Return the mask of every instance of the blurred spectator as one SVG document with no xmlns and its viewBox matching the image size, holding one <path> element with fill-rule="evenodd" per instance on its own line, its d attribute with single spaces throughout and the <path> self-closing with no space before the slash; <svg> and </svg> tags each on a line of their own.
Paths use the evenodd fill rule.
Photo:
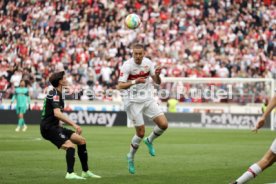
<svg viewBox="0 0 276 184">
<path fill-rule="evenodd" d="M 64 111 L 67 112 L 73 111 L 72 110 L 72 109 L 69 103 L 68 102 L 64 108 Z"/>
<path fill-rule="evenodd" d="M 167 111 L 173 113 L 177 112 L 177 108 L 178 100 L 177 101 L 176 97 L 172 96 L 167 102 Z"/>
<path fill-rule="evenodd" d="M 33 106 L 32 109 L 33 110 L 41 110 L 41 107 L 39 106 L 37 101 L 35 101 Z"/>
<path fill-rule="evenodd" d="M 114 88 L 118 77 L 118 70 L 124 60 L 129 58 L 131 53 L 130 46 L 134 40 L 146 44 L 147 55 L 155 62 L 167 69 L 162 71 L 162 76 L 177 77 L 271 77 L 276 78 L 276 15 L 274 1 L 268 0 L 244 1 L 220 1 L 216 0 L 208 1 L 177 0 L 173 1 L 127 0 L 116 1 L 110 0 L 81 0 L 73 1 L 65 0 L 57 1 L 53 0 L 45 1 L 40 0 L 32 1 L 18 0 L 0 1 L 0 74 L 6 78 L 10 86 L 5 97 L 10 97 L 14 87 L 18 86 L 21 79 L 28 80 L 30 84 L 32 98 L 38 98 L 43 96 L 43 91 L 48 85 L 48 78 L 51 72 L 65 69 L 69 74 L 68 79 L 78 88 L 87 85 L 96 89 Z M 140 15 L 142 20 L 142 26 L 135 31 L 126 29 L 123 24 L 125 16 L 129 13 L 136 13 Z"/>
<path fill-rule="evenodd" d="M 0 92 L 2 92 L 6 91 L 8 85 L 8 81 L 2 76 L 0 74 Z"/>
</svg>

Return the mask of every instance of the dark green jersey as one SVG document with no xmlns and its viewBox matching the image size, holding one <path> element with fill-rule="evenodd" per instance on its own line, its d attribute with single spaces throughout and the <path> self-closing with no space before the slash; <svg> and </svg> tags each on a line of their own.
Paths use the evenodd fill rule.
<svg viewBox="0 0 276 184">
<path fill-rule="evenodd" d="M 64 101 L 62 98 L 62 94 L 55 89 L 54 89 L 50 91 L 47 96 L 44 100 L 44 102 L 41 119 L 42 119 L 41 125 L 45 127 L 45 128 L 51 126 L 58 126 L 59 124 L 59 119 L 54 116 L 54 109 L 56 108 L 60 108 L 62 112 L 64 108 Z"/>
<path fill-rule="evenodd" d="M 16 101 L 17 108 L 18 107 L 26 107 L 30 104 L 30 100 L 28 88 L 22 87 L 24 88 L 20 87 L 17 87 L 15 90 L 15 92 L 12 98 L 12 101 L 13 103 L 15 99 Z"/>
</svg>

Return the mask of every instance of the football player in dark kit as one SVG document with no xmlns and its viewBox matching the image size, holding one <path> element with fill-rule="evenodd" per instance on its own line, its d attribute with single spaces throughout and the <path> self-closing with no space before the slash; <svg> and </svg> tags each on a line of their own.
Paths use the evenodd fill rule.
<svg viewBox="0 0 276 184">
<path fill-rule="evenodd" d="M 50 82 L 54 88 L 48 92 L 47 96 L 44 101 L 44 104 L 42 112 L 42 119 L 40 127 L 42 137 L 56 145 L 58 149 L 62 149 L 66 150 L 67 173 L 65 177 L 67 179 L 76 179 L 97 178 L 102 178 L 99 176 L 94 174 L 89 170 L 88 165 L 88 156 L 86 148 L 86 142 L 85 138 L 81 136 L 82 130 L 80 126 L 79 126 L 62 113 L 64 106 L 64 101 L 62 93 L 63 86 L 67 86 L 67 82 L 64 71 L 61 72 L 53 73 L 49 79 Z M 81 177 L 74 173 L 75 151 L 75 144 L 78 148 L 78 154 L 82 167 L 82 172 Z M 75 129 L 75 132 L 69 129 L 60 126 L 59 121 L 61 121 L 71 126 Z"/>
</svg>

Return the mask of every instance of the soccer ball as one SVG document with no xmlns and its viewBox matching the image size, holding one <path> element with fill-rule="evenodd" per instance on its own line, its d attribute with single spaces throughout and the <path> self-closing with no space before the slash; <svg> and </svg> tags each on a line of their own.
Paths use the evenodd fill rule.
<svg viewBox="0 0 276 184">
<path fill-rule="evenodd" d="M 138 28 L 141 22 L 141 21 L 140 17 L 136 14 L 129 14 L 125 19 L 125 25 L 130 29 L 134 29 Z"/>
</svg>

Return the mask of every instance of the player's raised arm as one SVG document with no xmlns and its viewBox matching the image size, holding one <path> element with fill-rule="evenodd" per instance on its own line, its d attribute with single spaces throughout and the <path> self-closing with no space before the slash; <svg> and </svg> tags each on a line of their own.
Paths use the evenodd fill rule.
<svg viewBox="0 0 276 184">
<path fill-rule="evenodd" d="M 153 74 L 152 77 L 153 81 L 157 84 L 161 84 L 161 80 L 160 76 L 162 68 L 161 67 L 157 67 L 154 72 L 154 76 Z"/>
</svg>

